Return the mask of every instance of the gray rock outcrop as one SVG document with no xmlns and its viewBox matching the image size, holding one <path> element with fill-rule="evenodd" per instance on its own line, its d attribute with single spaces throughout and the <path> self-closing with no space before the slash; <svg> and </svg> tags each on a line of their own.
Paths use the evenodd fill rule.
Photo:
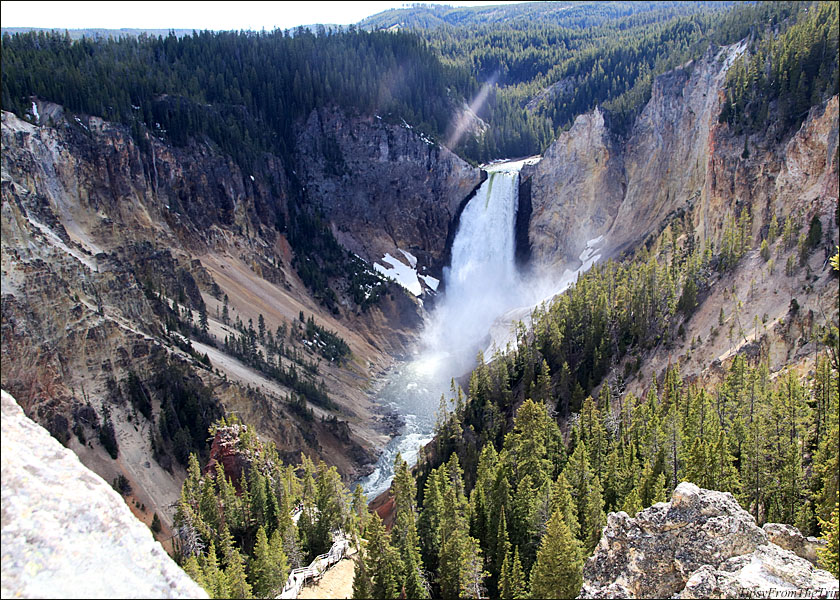
<svg viewBox="0 0 840 600">
<path fill-rule="evenodd" d="M 797 528 L 787 524 L 775 523 L 765 523 L 763 528 L 770 542 L 784 549 L 789 550 L 798 556 L 807 560 L 816 566 L 818 558 L 817 550 L 827 545 L 824 540 L 811 536 L 804 536 Z"/>
<path fill-rule="evenodd" d="M 611 513 L 596 551 L 586 562 L 580 598 L 644 598 L 759 597 L 773 597 L 786 594 L 790 597 L 837 597 L 839 581 L 792 552 L 772 543 L 766 531 L 757 526 L 753 517 L 742 509 L 730 493 L 705 490 L 685 481 L 676 488 L 669 503 L 659 503 L 640 512 L 633 519 L 623 512 Z"/>
<path fill-rule="evenodd" d="M 29 419 L 11 395 L 2 391 L 2 597 L 63 598 L 206 598 L 207 594 L 181 570 L 153 537 L 147 527 L 134 517 L 122 499 L 105 481 L 82 465 L 74 453 L 63 447 L 44 429 Z"/>
</svg>

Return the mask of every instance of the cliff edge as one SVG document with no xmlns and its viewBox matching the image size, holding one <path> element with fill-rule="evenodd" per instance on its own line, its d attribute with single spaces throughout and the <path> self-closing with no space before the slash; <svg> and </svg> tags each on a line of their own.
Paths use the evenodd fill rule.
<svg viewBox="0 0 840 600">
<path fill-rule="evenodd" d="M 695 598 L 788 597 L 837 598 L 839 581 L 826 571 L 817 568 L 802 556 L 812 556 L 819 539 L 791 535 L 792 527 L 774 524 L 759 528 L 751 514 L 742 509 L 731 493 L 703 489 L 684 481 L 675 489 L 670 502 L 657 504 L 639 512 L 634 519 L 624 512 L 611 513 L 595 553 L 586 562 L 583 573 L 583 585 L 579 598 Z M 776 544 L 784 538 L 786 549 Z"/>
<path fill-rule="evenodd" d="M 207 598 L 206 593 L 181 570 L 153 537 L 149 529 L 135 518 L 120 496 L 100 477 L 82 465 L 75 454 L 62 446 L 43 428 L 28 418 L 12 396 L 2 391 L 2 597 L 98 598 L 129 597 L 167 598 Z"/>
</svg>

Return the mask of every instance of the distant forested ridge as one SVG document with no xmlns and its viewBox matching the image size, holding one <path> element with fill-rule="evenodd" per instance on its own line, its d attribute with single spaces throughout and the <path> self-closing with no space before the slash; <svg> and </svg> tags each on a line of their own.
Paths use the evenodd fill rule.
<svg viewBox="0 0 840 600">
<path fill-rule="evenodd" d="M 143 127 L 182 145 L 191 137 L 207 136 L 244 166 L 261 150 L 288 156 L 292 151 L 295 123 L 318 107 L 331 106 L 406 122 L 442 141 L 461 107 L 475 98 L 482 84 L 489 84 L 487 101 L 475 109 L 489 127 L 483 134 L 462 139 L 453 149 L 472 161 L 539 153 L 580 114 L 600 105 L 611 114 L 611 125 L 618 135 L 627 135 L 637 114 L 648 100 L 654 76 L 705 53 L 710 44 L 729 44 L 749 37 L 755 44 L 754 65 L 734 71 L 725 120 L 743 120 L 748 109 L 752 122 L 759 122 L 769 87 L 796 115 L 830 91 L 831 75 L 836 72 L 836 10 L 829 3 L 791 2 L 740 4 L 700 2 L 532 3 L 499 7 L 462 8 L 419 6 L 381 13 L 347 29 L 299 28 L 293 32 L 195 32 L 191 35 L 137 36 L 72 40 L 69 33 L 36 31 L 3 36 L 2 108 L 24 116 L 33 95 L 62 104 L 67 108 L 130 125 L 137 134 Z M 757 63 L 772 55 L 785 63 L 781 70 L 767 73 Z M 812 44 L 815 37 L 827 40 L 820 46 Z M 804 47 L 816 49 L 806 56 Z"/>
<path fill-rule="evenodd" d="M 386 26 L 389 18 L 428 40 L 448 64 L 466 66 L 477 80 L 494 85 L 485 105 L 477 113 L 491 126 L 482 138 L 466 140 L 460 151 L 466 156 L 479 160 L 539 153 L 580 114 L 600 105 L 611 114 L 611 126 L 618 135 L 628 135 L 636 117 L 649 98 L 654 77 L 690 60 L 700 57 L 711 44 L 724 45 L 748 38 L 759 45 L 807 17 L 822 4 L 803 2 L 780 2 L 752 4 L 655 2 L 651 3 L 532 3 L 499 7 L 460 8 L 423 6 L 382 13 L 363 22 L 367 26 Z M 808 38 L 797 35 L 792 60 L 799 61 Z M 802 91 L 800 102 L 811 102 L 810 89 Z"/>
<path fill-rule="evenodd" d="M 174 144 L 182 144 L 192 137 L 207 136 L 244 166 L 260 151 L 271 151 L 287 158 L 291 151 L 295 122 L 316 107 L 334 105 L 364 113 L 394 114 L 433 133 L 445 130 L 451 114 L 452 95 L 470 95 L 471 79 L 467 69 L 444 65 L 416 35 L 355 30 L 330 34 L 322 28 L 317 35 L 300 27 L 293 36 L 286 32 L 197 32 L 190 36 L 146 36 L 72 41 L 67 34 L 36 32 L 3 37 L 3 108 L 23 115 L 29 106 L 27 98 L 33 95 L 62 104 L 68 109 L 131 125 L 135 131 L 142 127 L 167 136 Z"/>
</svg>

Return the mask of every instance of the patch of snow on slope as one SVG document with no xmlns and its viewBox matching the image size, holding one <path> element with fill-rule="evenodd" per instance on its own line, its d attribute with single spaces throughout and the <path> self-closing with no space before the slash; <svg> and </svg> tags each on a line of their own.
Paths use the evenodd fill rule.
<svg viewBox="0 0 840 600">
<path fill-rule="evenodd" d="M 431 276 L 427 275 L 419 275 L 419 278 L 423 280 L 429 288 L 430 288 L 434 291 L 438 291 L 439 280 Z"/>
<path fill-rule="evenodd" d="M 422 288 L 416 271 L 387 252 L 381 261 L 387 264 L 391 264 L 390 268 L 374 262 L 374 268 L 385 276 L 393 279 L 400 285 L 416 296 L 422 295 Z"/>
<path fill-rule="evenodd" d="M 410 253 L 404 250 L 400 249 L 399 248 L 399 252 L 401 252 L 406 258 L 409 262 L 409 264 L 412 269 L 416 269 L 417 262 L 417 258 Z"/>
<path fill-rule="evenodd" d="M 40 117 L 36 103 L 33 100 L 32 105 L 32 112 L 35 119 L 35 122 L 39 124 L 40 122 Z"/>
</svg>

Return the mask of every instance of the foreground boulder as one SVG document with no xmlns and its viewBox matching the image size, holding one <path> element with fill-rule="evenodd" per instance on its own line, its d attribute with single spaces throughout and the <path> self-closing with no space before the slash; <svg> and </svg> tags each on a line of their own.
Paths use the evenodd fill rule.
<svg viewBox="0 0 840 600">
<path fill-rule="evenodd" d="M 775 528 L 770 528 L 774 536 L 768 538 L 768 532 L 758 527 L 752 515 L 742 509 L 731 494 L 702 489 L 691 483 L 682 483 L 675 489 L 670 503 L 659 503 L 640 512 L 633 519 L 623 512 L 611 513 L 596 551 L 586 562 L 580 598 L 610 598 L 805 597 L 838 597 L 838 580 L 791 551 L 772 543 L 771 539 L 779 539 Z M 787 531 L 786 538 L 796 538 L 792 531 Z"/>
<path fill-rule="evenodd" d="M 81 464 L 75 454 L 62 446 L 44 429 L 29 419 L 11 395 L 2 391 L 2 597 L 63 598 L 207 598 L 207 594 L 181 570 L 153 537 L 148 528 L 134 517 L 122 499 L 104 480 Z"/>
</svg>

